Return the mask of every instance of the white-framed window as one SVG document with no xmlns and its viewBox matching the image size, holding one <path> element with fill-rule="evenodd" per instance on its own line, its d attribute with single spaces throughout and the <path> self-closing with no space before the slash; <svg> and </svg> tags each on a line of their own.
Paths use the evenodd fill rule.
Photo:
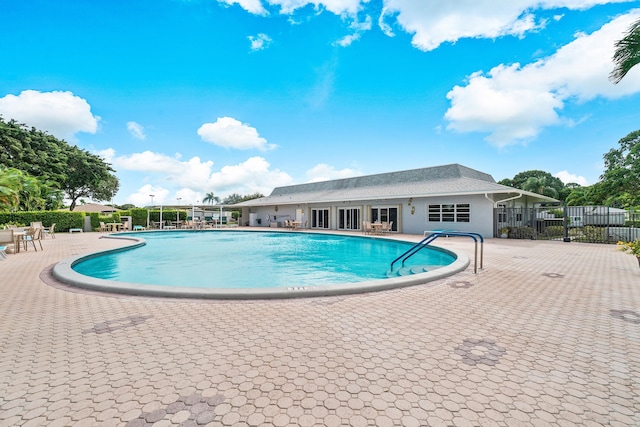
<svg viewBox="0 0 640 427">
<path fill-rule="evenodd" d="M 429 204 L 428 207 L 427 217 L 429 222 L 470 222 L 470 205 L 467 203 L 461 203 L 457 204 Z"/>
</svg>

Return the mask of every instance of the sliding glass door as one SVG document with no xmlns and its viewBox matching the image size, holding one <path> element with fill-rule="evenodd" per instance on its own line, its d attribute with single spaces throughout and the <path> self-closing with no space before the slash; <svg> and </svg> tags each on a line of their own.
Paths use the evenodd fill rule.
<svg viewBox="0 0 640 427">
<path fill-rule="evenodd" d="M 338 208 L 338 230 L 360 230 L 361 217 L 359 208 Z"/>
<path fill-rule="evenodd" d="M 398 207 L 371 207 L 371 222 L 389 222 L 393 221 L 391 231 L 398 231 Z"/>
<path fill-rule="evenodd" d="M 329 229 L 329 209 L 311 209 L 311 228 L 320 229 Z"/>
</svg>

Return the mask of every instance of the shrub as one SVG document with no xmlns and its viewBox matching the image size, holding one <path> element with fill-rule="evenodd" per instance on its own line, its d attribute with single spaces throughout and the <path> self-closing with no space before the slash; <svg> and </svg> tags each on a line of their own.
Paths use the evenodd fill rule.
<svg viewBox="0 0 640 427">
<path fill-rule="evenodd" d="M 551 238 L 556 237 L 562 237 L 564 234 L 564 227 L 562 226 L 547 226 L 544 231 L 545 235 Z"/>
<path fill-rule="evenodd" d="M 116 222 L 117 223 L 121 222 L 120 213 L 114 213 L 110 215 L 102 215 L 98 213 L 94 212 L 88 214 L 90 218 L 92 230 L 99 230 L 100 226 L 100 222 L 108 223 L 112 223 Z"/>
<path fill-rule="evenodd" d="M 625 242 L 621 241 L 617 242 L 617 244 L 620 250 L 626 253 L 628 253 L 637 256 L 635 257 L 640 257 L 640 242 L 637 238 L 636 240 L 629 242 Z"/>
<path fill-rule="evenodd" d="M 527 226 L 523 227 L 510 227 L 510 231 L 509 236 L 510 238 L 519 239 L 531 239 L 533 236 L 533 229 L 530 227 Z"/>
<path fill-rule="evenodd" d="M 603 242 L 603 243 L 607 241 L 606 236 L 606 228 L 602 227 L 590 226 L 586 226 L 582 228 L 582 234 L 575 240 L 582 242 Z"/>
<path fill-rule="evenodd" d="M 81 212 L 55 211 L 32 211 L 30 212 L 15 212 L 11 213 L 5 212 L 0 212 L 0 224 L 14 224 L 27 225 L 33 222 L 42 222 L 44 227 L 49 227 L 55 223 L 56 225 L 56 231 L 67 231 L 71 228 L 83 228 L 85 214 Z"/>
</svg>

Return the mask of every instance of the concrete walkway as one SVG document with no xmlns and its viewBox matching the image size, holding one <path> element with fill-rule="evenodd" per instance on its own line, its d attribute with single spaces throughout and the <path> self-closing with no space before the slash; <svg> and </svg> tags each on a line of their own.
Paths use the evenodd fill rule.
<svg viewBox="0 0 640 427">
<path fill-rule="evenodd" d="M 635 258 L 607 245 L 491 239 L 485 243 L 484 270 L 474 276 L 471 267 L 459 275 L 411 288 L 360 295 L 291 300 L 226 302 L 111 296 L 64 289 L 47 274 L 54 263 L 69 256 L 121 245 L 113 239 L 101 239 L 99 233 L 63 234 L 43 241 L 44 251 L 10 254 L 0 265 L 0 426 L 238 426 L 339 426 L 557 426 L 640 426 L 640 269 Z M 460 238 L 439 239 L 437 244 L 473 254 L 472 242 Z"/>
</svg>

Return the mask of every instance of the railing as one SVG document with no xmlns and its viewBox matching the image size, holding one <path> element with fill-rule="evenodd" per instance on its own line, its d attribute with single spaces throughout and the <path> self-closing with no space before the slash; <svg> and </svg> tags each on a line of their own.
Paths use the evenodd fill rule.
<svg viewBox="0 0 640 427">
<path fill-rule="evenodd" d="M 467 232 L 445 231 L 436 231 L 428 233 L 431 233 L 411 248 L 391 262 L 390 270 L 393 271 L 393 267 L 396 262 L 402 259 L 402 268 L 407 260 L 439 237 L 444 236 L 458 236 L 469 237 L 473 239 L 475 243 L 474 262 L 474 274 L 477 274 L 478 246 L 478 238 L 481 244 L 480 255 L 480 269 L 483 269 L 483 248 L 484 238 L 479 233 Z"/>
</svg>

